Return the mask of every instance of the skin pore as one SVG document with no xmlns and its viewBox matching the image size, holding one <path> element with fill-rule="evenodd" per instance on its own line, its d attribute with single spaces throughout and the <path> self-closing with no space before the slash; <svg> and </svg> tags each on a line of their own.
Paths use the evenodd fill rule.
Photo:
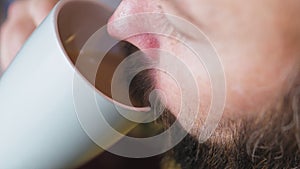
<svg viewBox="0 0 300 169">
<path fill-rule="evenodd" d="M 285 1 L 275 0 L 232 1 L 212 0 L 189 0 L 185 1 L 173 0 L 123 0 L 112 17 L 108 29 L 111 35 L 123 39 L 130 32 L 146 28 L 139 22 L 129 24 L 125 27 L 119 27 L 113 24 L 114 21 L 126 16 L 142 13 L 168 13 L 186 19 L 205 33 L 218 52 L 224 70 L 226 81 L 226 97 L 225 110 L 219 126 L 207 142 L 199 144 L 198 139 L 199 129 L 210 105 L 211 95 L 209 77 L 201 63 L 194 61 L 195 56 L 184 46 L 179 42 L 166 36 L 137 36 L 125 39 L 142 50 L 153 47 L 162 49 L 170 52 L 197 76 L 198 87 L 201 100 L 190 101 L 201 105 L 197 112 L 201 118 L 197 120 L 190 133 L 182 142 L 169 152 L 162 162 L 162 168 L 291 168 L 300 166 L 300 122 L 299 115 L 300 95 L 299 86 L 300 58 L 299 54 L 300 38 L 300 22 L 299 17 L 300 1 L 290 0 Z M 1 65 L 6 68 L 16 53 L 29 35 L 45 16 L 57 1 L 21 0 L 11 7 L 9 17 L 1 29 L 1 50 Z M 179 88 L 171 77 L 157 70 L 149 70 L 139 75 L 131 84 L 131 95 L 142 104 L 148 104 L 148 95 L 153 88 L 161 89 L 166 97 L 165 104 L 167 108 L 159 121 L 167 128 L 176 118 L 180 109 L 180 92 Z M 161 29 L 162 24 L 168 23 L 168 27 L 177 36 L 181 36 L 193 44 L 206 47 L 202 40 L 187 31 L 184 26 L 165 20 L 161 22 L 151 17 L 146 21 L 155 28 Z M 179 127 L 185 129 L 188 124 L 189 115 L 187 111 L 184 119 Z M 161 57 L 151 56 L 140 60 L 144 64 L 147 59 L 160 61 Z M 151 44 L 155 41 L 156 45 Z"/>
</svg>

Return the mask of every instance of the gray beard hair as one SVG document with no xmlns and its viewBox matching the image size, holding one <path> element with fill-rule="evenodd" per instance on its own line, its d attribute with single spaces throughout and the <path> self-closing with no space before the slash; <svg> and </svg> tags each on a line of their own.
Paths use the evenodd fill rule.
<svg viewBox="0 0 300 169">
<path fill-rule="evenodd" d="M 221 120 L 218 127 L 210 139 L 204 143 L 199 144 L 197 138 L 191 135 L 187 135 L 181 142 L 170 151 L 165 154 L 161 164 L 161 169 L 196 169 L 219 168 L 276 168 L 300 168 L 300 84 L 290 90 L 288 94 L 275 106 L 267 112 L 262 112 L 262 116 L 250 119 L 241 119 L 238 121 Z M 152 76 L 155 76 L 155 71 L 150 70 L 140 73 L 132 82 L 130 92 L 132 99 L 136 101 L 137 105 L 141 106 L 145 106 L 149 105 L 148 98 L 149 93 L 154 89 Z M 166 110 L 156 123 L 160 123 L 166 130 L 176 119 L 170 112 Z M 177 130 L 183 130 L 181 126 L 177 126 Z"/>
<path fill-rule="evenodd" d="M 296 168 L 300 167 L 300 86 L 291 89 L 287 96 L 275 107 L 267 112 L 261 117 L 250 119 L 242 119 L 239 121 L 221 121 L 220 125 L 211 138 L 204 143 L 200 144 L 195 137 L 189 135 L 184 138 L 177 146 L 167 153 L 161 163 L 162 169 L 190 169 L 223 168 Z M 165 112 L 164 116 L 160 119 L 166 128 L 175 120 L 169 112 Z M 226 137 L 223 136 L 226 131 Z"/>
<path fill-rule="evenodd" d="M 166 153 L 161 163 L 161 169 L 191 169 L 226 168 L 300 168 L 300 84 L 291 87 L 291 90 L 271 109 L 267 112 L 262 112 L 263 116 L 250 119 L 241 119 L 238 121 L 221 120 L 219 126 L 209 140 L 204 143 L 200 144 L 194 136 L 188 135 L 176 146 L 170 151 Z M 149 93 L 154 89 L 155 70 L 148 70 L 142 72 L 136 76 L 134 80 L 130 82 L 130 94 L 133 102 L 138 106 L 149 106 L 148 97 Z M 156 123 L 162 124 L 166 130 L 176 119 L 167 109 Z M 148 64 L 147 60 L 142 59 L 128 66 L 128 70 L 134 69 L 137 64 L 141 65 Z M 129 53 L 138 49 L 130 47 Z M 183 130 L 181 126 L 178 126 L 178 130 Z"/>
</svg>

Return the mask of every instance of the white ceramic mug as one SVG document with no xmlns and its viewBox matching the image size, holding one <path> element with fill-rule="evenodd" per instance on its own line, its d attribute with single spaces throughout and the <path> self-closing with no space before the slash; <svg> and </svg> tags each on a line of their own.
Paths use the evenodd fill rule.
<svg viewBox="0 0 300 169">
<path fill-rule="evenodd" d="M 103 108 L 101 113 L 108 114 L 108 123 L 113 124 L 117 124 L 120 132 L 125 134 L 137 124 L 130 123 L 117 113 L 113 101 L 98 91 L 77 71 L 68 54 L 72 47 L 80 48 L 89 37 L 105 23 L 111 14 L 99 1 L 85 0 L 73 0 L 71 1 L 60 1 L 43 22 L 30 37 L 0 80 L 0 169 L 18 169 L 22 168 L 31 169 L 46 169 L 75 168 L 91 159 L 103 151 L 103 150 L 94 143 L 83 130 L 78 119 L 74 105 L 73 86 L 74 75 L 78 77 L 82 88 L 86 91 L 96 93 L 96 97 L 100 100 L 99 106 Z M 103 139 L 109 147 L 119 140 L 119 136 L 111 135 L 104 124 L 102 129 L 95 131 L 99 133 L 99 139 Z M 84 111 L 97 112 L 93 107 L 89 107 L 90 102 L 81 97 L 85 97 L 84 94 L 77 93 L 77 97 L 81 98 Z M 130 111 L 145 111 L 149 109 L 138 109 L 129 107 L 121 104 L 117 104 L 118 109 L 122 109 Z M 73 39 L 73 43 L 71 48 L 67 49 L 63 42 L 68 41 L 72 34 L 76 34 L 77 38 Z"/>
</svg>

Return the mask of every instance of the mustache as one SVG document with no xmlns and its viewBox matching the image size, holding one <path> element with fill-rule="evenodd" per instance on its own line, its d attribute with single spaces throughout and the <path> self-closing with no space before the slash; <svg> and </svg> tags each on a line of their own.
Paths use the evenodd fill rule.
<svg viewBox="0 0 300 169">
<path fill-rule="evenodd" d="M 147 69 L 142 71 L 135 75 L 133 79 L 130 82 L 129 80 L 125 83 L 129 84 L 129 93 L 131 101 L 132 104 L 137 107 L 144 107 L 151 106 L 149 100 L 149 96 L 151 92 L 155 89 L 155 82 L 156 70 L 152 69 Z M 133 76 L 131 75 L 135 73 L 135 70 L 139 69 L 141 67 L 145 67 L 150 64 L 151 64 L 150 58 L 146 56 L 141 56 L 134 60 L 134 62 L 127 62 L 125 69 L 124 67 L 124 72 L 126 72 L 125 76 L 129 76 L 127 77 Z M 127 43 L 123 43 L 123 47 L 125 56 L 127 57 L 141 50 L 132 44 L 125 42 Z"/>
<path fill-rule="evenodd" d="M 198 136 L 188 134 L 180 143 L 167 153 L 161 163 L 162 168 L 172 168 L 176 167 L 196 169 L 203 168 L 294 168 L 300 166 L 300 85 L 296 84 L 273 106 L 261 113 L 261 116 L 254 118 L 242 118 L 235 121 L 231 121 L 222 119 L 218 127 L 210 139 L 204 143 L 199 144 Z M 149 93 L 155 89 L 156 78 L 157 74 L 156 70 L 149 69 L 139 73 L 130 83 L 130 96 L 133 103 L 137 106 L 150 106 L 149 99 Z M 169 110 L 165 109 L 161 116 L 155 122 L 162 126 L 163 130 L 167 130 L 176 120 L 176 119 Z M 149 62 L 147 57 L 142 57 L 134 63 L 128 64 L 128 73 L 131 69 L 135 69 L 136 65 L 147 65 Z M 139 49 L 127 45 L 129 53 L 133 53 Z M 178 131 L 184 130 L 181 126 L 177 126 Z M 169 139 L 172 140 L 172 132 Z"/>
</svg>

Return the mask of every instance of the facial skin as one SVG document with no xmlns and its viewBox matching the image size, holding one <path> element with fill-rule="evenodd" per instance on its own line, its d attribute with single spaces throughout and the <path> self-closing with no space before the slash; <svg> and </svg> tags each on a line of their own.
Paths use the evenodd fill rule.
<svg viewBox="0 0 300 169">
<path fill-rule="evenodd" d="M 198 144 L 199 129 L 210 105 L 211 93 L 209 79 L 202 64 L 194 61 L 195 57 L 189 50 L 176 40 L 163 36 L 137 36 L 125 39 L 142 50 L 150 48 L 159 48 L 170 52 L 174 55 L 174 59 L 179 59 L 195 74 L 201 100 L 193 100 L 192 103 L 200 103 L 200 107 L 196 112 L 201 118 L 197 119 L 190 133 L 170 154 L 161 165 L 166 168 L 176 168 L 168 166 L 173 158 L 184 168 L 260 168 L 264 167 L 277 168 L 291 168 L 300 166 L 300 140 L 299 109 L 300 101 L 299 97 L 300 29 L 299 13 L 300 9 L 300 1 L 259 0 L 247 1 L 190 0 L 186 1 L 172 0 L 123 0 L 111 18 L 108 30 L 111 35 L 122 39 L 135 29 L 139 31 L 146 28 L 139 22 L 133 23 L 125 27 L 119 27 L 113 22 L 123 17 L 143 13 L 168 13 L 186 19 L 204 32 L 216 49 L 218 53 L 223 66 L 226 80 L 226 97 L 225 110 L 219 126 L 210 139 L 203 144 Z M 159 71 L 151 70 L 150 72 L 142 74 L 132 83 L 133 88 L 132 93 L 137 100 L 146 100 L 150 89 L 157 88 L 162 90 L 166 98 L 165 104 L 167 109 L 162 120 L 167 127 L 176 118 L 180 109 L 180 89 L 169 76 Z M 21 15 L 12 14 L 1 30 L 1 44 L 8 44 L 0 47 L 5 50 L 1 56 L 1 64 L 6 67 L 24 41 L 40 20 L 34 18 L 44 16 L 56 1 L 47 1 L 53 4 L 44 4 L 46 8 L 35 14 L 28 12 Z M 194 37 L 183 27 L 174 23 L 170 23 L 176 36 L 180 35 L 193 44 L 206 47 L 198 37 Z M 161 22 L 154 18 L 149 17 L 147 22 L 154 27 L 161 30 Z M 184 119 L 180 121 L 183 128 L 187 128 L 190 113 L 186 112 Z M 26 3 L 31 1 L 19 2 L 21 9 L 28 9 Z M 160 56 L 150 56 L 144 60 L 160 60 Z M 10 28 L 19 24 L 27 29 L 15 30 L 19 27 Z M 10 11 L 18 12 L 16 4 Z M 9 39 L 13 39 L 17 42 L 5 43 Z M 152 84 L 148 88 L 141 84 Z M 11 33 L 16 37 L 10 38 Z"/>
<path fill-rule="evenodd" d="M 227 116 L 240 118 L 240 116 L 257 115 L 252 112 L 258 112 L 278 99 L 288 92 L 299 71 L 299 62 L 300 58 L 298 52 L 300 21 L 297 20 L 297 13 L 300 3 L 292 1 L 289 1 L 283 4 L 279 1 L 253 1 L 248 3 L 240 2 L 199 1 L 193 0 L 185 2 L 184 9 L 181 9 L 182 6 L 180 1 L 161 1 L 157 0 L 153 1 L 123 0 L 111 20 L 112 21 L 128 16 L 148 12 L 167 13 L 186 18 L 204 32 L 215 46 L 218 52 L 225 71 L 227 86 L 227 93 L 226 112 Z M 189 51 L 183 48 L 180 43 L 172 43 L 170 38 L 166 38 L 155 35 L 161 47 L 159 48 L 175 52 L 177 57 L 184 61 L 198 75 L 202 76 L 200 66 L 190 60 Z M 178 112 L 178 106 L 179 94 L 174 90 L 176 86 L 161 74 L 159 80 L 155 85 L 166 93 L 169 101 L 166 106 L 173 112 Z M 132 29 L 147 29 L 140 26 L 132 25 L 128 28 L 118 27 L 113 24 L 109 27 L 110 34 L 122 38 Z M 142 36 L 135 36 L 127 40 L 143 50 L 148 47 L 141 43 Z M 203 77 L 197 82 L 203 85 L 198 87 L 200 91 L 202 87 L 207 88 L 207 77 Z M 173 22 L 173 25 L 177 31 L 182 32 L 178 27 Z M 159 21 L 152 21 L 150 16 L 149 21 L 152 25 Z M 201 39 L 196 39 L 195 41 L 201 44 Z M 186 39 L 192 41 L 188 36 Z"/>
<path fill-rule="evenodd" d="M 172 1 L 152 0 L 139 1 L 135 0 L 124 0 L 120 5 L 112 17 L 108 29 L 113 36 L 126 40 L 135 45 L 143 51 L 153 47 L 169 51 L 174 54 L 174 59 L 178 59 L 185 63 L 197 77 L 199 93 L 201 100 L 195 100 L 191 102 L 198 102 L 201 106 L 197 112 L 200 118 L 196 120 L 195 124 L 190 132 L 190 136 L 186 137 L 173 151 L 174 158 L 180 163 L 182 168 L 224 168 L 267 167 L 278 168 L 299 166 L 299 125 L 297 128 L 299 109 L 299 63 L 300 23 L 298 19 L 300 7 L 300 2 L 292 1 L 283 2 L 275 0 L 243 2 L 239 1 L 221 1 L 191 0 L 183 2 L 176 0 Z M 155 17 L 147 19 L 148 25 L 141 26 L 141 22 L 131 23 L 124 27 L 119 27 L 115 22 L 126 17 L 144 13 L 163 13 L 172 14 L 186 19 L 203 31 L 208 37 L 216 48 L 223 66 L 227 84 L 226 88 L 227 96 L 224 113 L 218 128 L 210 139 L 205 143 L 197 146 L 199 131 L 200 127 L 209 107 L 211 94 L 208 76 L 204 72 L 203 66 L 195 61 L 188 49 L 174 39 L 158 35 L 147 36 L 143 35 L 127 37 L 132 31 L 142 32 L 147 30 L 150 25 L 158 29 L 162 29 L 160 21 Z M 162 119 L 168 127 L 173 116 L 177 117 L 180 110 L 180 90 L 169 76 L 160 71 L 153 70 L 148 75 L 152 80 L 153 88 L 157 88 L 162 90 L 166 99 L 167 115 Z M 203 45 L 202 40 L 192 35 L 176 23 L 171 23 L 175 31 L 193 44 Z M 149 91 L 138 87 L 146 78 L 141 77 L 134 82 L 138 100 L 142 96 L 146 96 Z M 186 129 L 189 124 L 190 112 L 183 112 L 185 117 L 181 122 L 182 127 Z M 160 60 L 162 56 L 150 56 L 146 59 Z M 290 121 L 293 125 L 288 131 L 283 129 Z M 157 41 L 159 45 L 153 45 L 153 37 Z"/>
</svg>

